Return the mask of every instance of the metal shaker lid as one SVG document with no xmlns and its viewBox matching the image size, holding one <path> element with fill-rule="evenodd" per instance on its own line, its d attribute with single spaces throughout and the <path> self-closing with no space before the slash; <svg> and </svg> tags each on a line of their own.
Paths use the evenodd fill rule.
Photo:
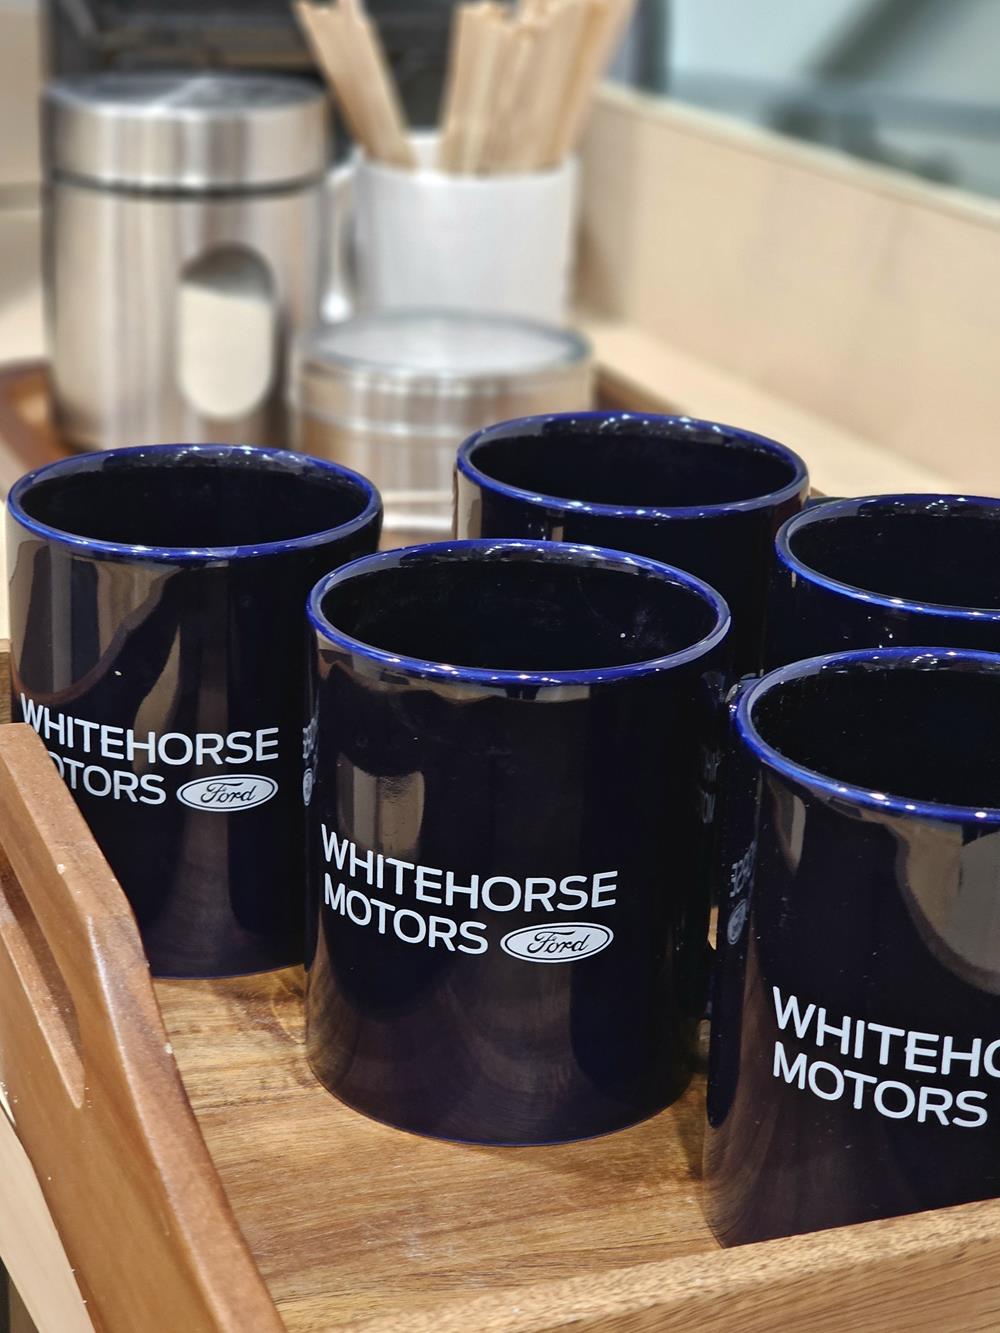
<svg viewBox="0 0 1000 1333">
<path fill-rule="evenodd" d="M 327 103 L 322 89 L 306 80 L 254 74 L 216 73 L 107 72 L 50 83 L 42 97 L 48 170 L 114 186 L 187 191 L 240 190 L 288 185 L 318 177 L 327 165 Z"/>
<path fill-rule="evenodd" d="M 444 433 L 463 432 L 505 413 L 506 406 L 559 387 L 562 395 L 580 385 L 578 406 L 586 407 L 593 350 L 586 338 L 574 331 L 502 316 L 454 311 L 397 310 L 368 314 L 323 327 L 298 345 L 292 392 L 298 412 L 342 423 L 400 429 L 426 428 Z"/>
</svg>

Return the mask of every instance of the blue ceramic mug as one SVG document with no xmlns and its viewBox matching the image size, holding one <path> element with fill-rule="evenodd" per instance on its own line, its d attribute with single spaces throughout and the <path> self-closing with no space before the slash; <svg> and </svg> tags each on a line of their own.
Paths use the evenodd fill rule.
<svg viewBox="0 0 1000 1333">
<path fill-rule="evenodd" d="M 802 508 L 809 486 L 805 462 L 784 445 L 748 431 L 691 418 L 595 412 L 523 418 L 488 427 L 471 437 L 458 452 L 456 483 L 456 536 L 466 538 L 501 536 L 583 542 L 639 553 L 689 571 L 719 590 L 731 608 L 733 665 L 739 674 L 760 668 L 766 595 L 773 563 L 773 540 L 779 525 Z"/>
<path fill-rule="evenodd" d="M 309 603 L 318 646 L 318 699 L 311 744 L 315 930 L 307 990 L 307 1052 L 314 1072 L 339 1098 L 373 1117 L 412 1131 L 463 1141 L 520 1144 L 575 1140 L 621 1128 L 665 1107 L 688 1083 L 704 1001 L 713 736 L 724 681 L 728 611 L 720 595 L 693 577 L 645 559 L 569 543 L 462 541 L 401 549 L 358 561 L 321 580 Z"/>
<path fill-rule="evenodd" d="M 152 969 L 163 976 L 222 975 L 262 970 L 302 961 L 304 920 L 303 737 L 308 636 L 303 608 L 308 591 L 322 573 L 377 547 L 382 507 L 372 484 L 343 468 L 300 455 L 238 446 L 180 445 L 127 449 L 74 457 L 20 478 L 10 493 L 7 516 L 14 717 L 29 722 L 43 738 L 136 912 Z"/>
<path fill-rule="evenodd" d="M 768 618 L 766 665 L 775 666 L 815 655 L 863 647 L 920 645 L 926 643 L 1000 651 L 1000 582 L 997 555 L 1000 550 L 1000 499 L 957 495 L 891 494 L 816 503 L 787 521 L 777 534 L 775 567 Z"/>
<path fill-rule="evenodd" d="M 743 1243 L 1000 1195 L 1000 763 L 1000 655 L 936 648 L 903 648 L 835 654 L 787 666 L 742 689 L 735 715 L 737 818 L 728 821 L 713 1006 L 706 1158 L 706 1204 L 709 1220 L 723 1244 Z"/>
</svg>

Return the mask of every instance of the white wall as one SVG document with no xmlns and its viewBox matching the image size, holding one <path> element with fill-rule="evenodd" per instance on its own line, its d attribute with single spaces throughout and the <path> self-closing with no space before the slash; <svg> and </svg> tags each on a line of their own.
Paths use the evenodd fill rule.
<svg viewBox="0 0 1000 1333">
<path fill-rule="evenodd" d="M 674 69 L 766 78 L 801 76 L 870 0 L 671 0 L 671 64 Z"/>
<path fill-rule="evenodd" d="M 810 78 L 855 22 L 880 9 L 881 0 L 671 0 L 671 67 L 681 74 L 721 76 L 793 83 Z M 868 63 L 855 64 L 851 76 L 888 92 L 928 101 L 939 100 L 1000 108 L 1000 0 L 913 0 L 911 6 L 901 6 L 889 40 L 876 46 Z M 887 121 L 876 128 L 877 141 L 906 159 L 939 158 L 967 188 L 1000 196 L 1000 136 L 991 138 L 962 131 L 900 128 Z M 759 114 L 761 103 L 749 92 L 739 110 L 749 118 Z"/>
<path fill-rule="evenodd" d="M 748 77 L 791 78 L 804 77 L 858 20 L 879 9 L 880 0 L 671 0 L 671 62 L 676 69 L 724 73 Z M 866 70 L 866 77 L 926 96 L 1000 104 L 1000 3 L 996 0 L 938 0 L 933 4 L 912 4 L 910 20 L 895 24 L 891 48 L 878 51 L 878 67 Z"/>
</svg>

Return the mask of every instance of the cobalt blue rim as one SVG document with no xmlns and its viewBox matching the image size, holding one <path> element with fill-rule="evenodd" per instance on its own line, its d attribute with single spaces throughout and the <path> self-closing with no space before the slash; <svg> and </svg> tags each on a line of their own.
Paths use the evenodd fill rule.
<svg viewBox="0 0 1000 1333">
<path fill-rule="evenodd" d="M 325 544 L 331 540 L 350 536 L 378 518 L 382 507 L 378 491 L 368 479 L 353 470 L 324 459 L 291 451 L 236 444 L 164 444 L 118 448 L 75 456 L 40 467 L 18 479 L 6 498 L 9 517 L 34 535 L 92 556 L 182 564 L 191 562 L 222 561 L 288 553 Z M 137 463 L 149 455 L 162 456 L 171 454 L 182 456 L 194 455 L 208 459 L 238 455 L 283 463 L 307 473 L 333 474 L 356 490 L 365 503 L 359 515 L 338 526 L 279 541 L 231 546 L 187 547 L 148 546 L 95 539 L 56 528 L 26 514 L 21 500 L 36 484 L 82 472 L 102 470 L 108 459 L 131 458 Z"/>
<path fill-rule="evenodd" d="M 780 504 L 804 492 L 808 486 L 808 472 L 804 460 L 791 449 L 775 440 L 741 428 L 697 418 L 672 415 L 582 411 L 527 416 L 493 424 L 474 433 L 459 448 L 456 465 L 458 472 L 483 489 L 545 509 L 614 518 L 629 518 L 642 520 L 689 519 L 751 512 Z M 674 427 L 690 427 L 718 432 L 731 440 L 752 445 L 787 463 L 793 470 L 792 479 L 781 488 L 747 500 L 688 506 L 654 507 L 606 504 L 538 493 L 499 481 L 480 469 L 472 459 L 476 450 L 494 439 L 514 435 L 521 431 L 529 435 L 536 428 L 552 423 L 600 422 L 609 421 L 635 421 L 637 426 L 656 426 L 667 436 Z"/>
<path fill-rule="evenodd" d="M 904 669 L 910 664 L 916 669 L 928 669 L 918 665 L 928 659 L 944 664 L 936 669 L 945 670 L 979 666 L 1000 677 L 1000 655 L 975 650 L 926 646 L 853 650 L 814 657 L 782 667 L 747 684 L 741 692 L 735 712 L 735 727 L 741 742 L 766 766 L 825 799 L 852 803 L 871 810 L 913 818 L 989 826 L 1000 825 L 1000 809 L 993 807 L 972 807 L 908 798 L 899 795 L 873 791 L 857 784 L 840 781 L 797 762 L 770 745 L 757 730 L 753 715 L 755 705 L 772 690 L 797 680 L 842 667 L 860 666 L 876 669 L 883 663 L 888 669 Z"/>
<path fill-rule="evenodd" d="M 572 543 L 535 540 L 481 538 L 438 542 L 398 548 L 358 558 L 324 576 L 312 590 L 307 602 L 307 616 L 319 636 L 341 649 L 399 673 L 424 679 L 509 687 L 592 685 L 640 677 L 675 668 L 702 658 L 724 641 L 732 621 L 727 603 L 714 588 L 692 575 L 652 559 L 601 547 Z M 489 559 L 520 558 L 558 561 L 583 567 L 589 565 L 651 572 L 697 595 L 716 615 L 712 629 L 692 645 L 657 658 L 612 667 L 548 671 L 462 667 L 392 653 L 361 641 L 334 626 L 322 611 L 322 603 L 331 588 L 350 579 L 379 570 L 399 567 L 402 563 L 475 557 L 477 553 Z"/>
<path fill-rule="evenodd" d="M 941 500 L 954 505 L 993 510 L 1000 520 L 1000 499 L 993 497 L 930 493 L 899 493 L 856 497 L 821 502 L 791 517 L 783 523 L 776 534 L 775 549 L 778 561 L 794 574 L 815 585 L 837 594 L 891 610 L 913 612 L 953 619 L 1000 622 L 1000 608 L 981 608 L 897 597 L 853 585 L 824 574 L 800 558 L 792 549 L 791 542 L 800 529 L 838 517 L 855 517 L 864 505 L 888 508 L 894 505 L 917 505 Z"/>
</svg>

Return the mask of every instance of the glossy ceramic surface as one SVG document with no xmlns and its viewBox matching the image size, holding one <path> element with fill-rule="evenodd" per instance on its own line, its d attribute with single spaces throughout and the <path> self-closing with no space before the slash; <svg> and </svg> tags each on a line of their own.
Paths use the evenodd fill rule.
<svg viewBox="0 0 1000 1333">
<path fill-rule="evenodd" d="M 714 738 L 724 677 L 728 612 L 720 596 L 695 579 L 648 560 L 569 544 L 486 540 L 412 547 L 357 562 L 322 581 L 310 602 L 318 649 L 318 707 L 310 744 L 314 934 L 307 1000 L 307 1047 L 312 1068 L 329 1088 L 355 1108 L 400 1127 L 440 1137 L 491 1143 L 537 1143 L 585 1137 L 620 1128 L 664 1107 L 689 1081 L 697 1020 L 703 1011 L 708 845 L 713 813 Z"/>
<path fill-rule="evenodd" d="M 767 638 L 766 664 L 774 666 L 820 654 L 864 647 L 918 646 L 924 642 L 1000 652 L 1000 500 L 973 496 L 912 494 L 890 495 L 821 502 L 787 521 L 778 534 Z"/>
<path fill-rule="evenodd" d="M 724 1244 L 736 1244 L 1000 1195 L 1000 938 L 997 889 L 1000 875 L 1000 656 L 927 648 L 842 653 L 785 667 L 744 690 L 735 713 L 736 756 L 725 850 L 714 995 L 705 1196 L 709 1220 Z"/>
<path fill-rule="evenodd" d="M 217 975 L 262 970 L 302 960 L 304 850 L 302 756 L 307 636 L 303 606 L 319 575 L 377 546 L 381 516 L 377 492 L 357 474 L 300 455 L 241 447 L 177 445 L 123 450 L 65 460 L 22 478 L 10 493 L 7 518 L 14 715 L 29 721 L 42 736 L 136 912 L 153 971 L 162 975 Z"/>
<path fill-rule="evenodd" d="M 472 436 L 459 450 L 456 480 L 456 533 L 460 538 L 501 536 L 583 542 L 635 552 L 686 569 L 722 592 L 733 613 L 732 653 L 738 672 L 759 670 L 766 594 L 773 561 L 773 539 L 779 526 L 802 507 L 809 487 L 804 461 L 783 445 L 741 429 L 687 418 L 607 413 L 581 413 L 533 417 L 501 423 Z"/>
</svg>

